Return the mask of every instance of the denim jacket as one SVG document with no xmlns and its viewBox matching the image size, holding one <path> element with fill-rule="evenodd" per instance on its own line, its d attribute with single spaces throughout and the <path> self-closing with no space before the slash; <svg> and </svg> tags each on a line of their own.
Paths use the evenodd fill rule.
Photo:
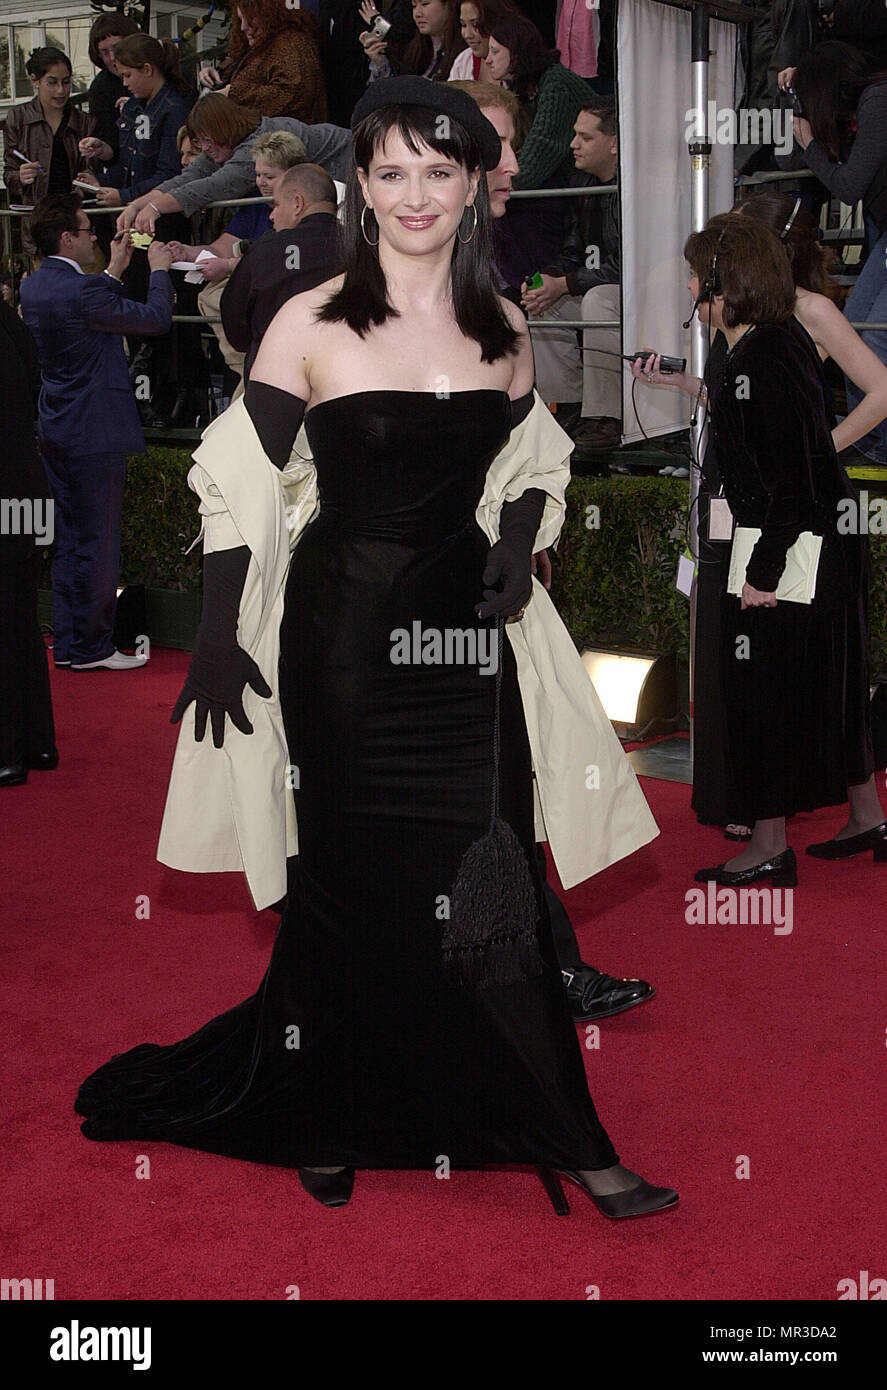
<svg viewBox="0 0 887 1390">
<path fill-rule="evenodd" d="M 122 203 L 130 202 L 181 172 L 181 163 L 176 141 L 177 133 L 187 119 L 191 104 L 188 97 L 181 95 L 167 81 L 147 104 L 133 97 L 126 102 L 117 119 L 119 150 L 116 162 L 107 169 L 107 185 L 119 189 Z"/>
</svg>

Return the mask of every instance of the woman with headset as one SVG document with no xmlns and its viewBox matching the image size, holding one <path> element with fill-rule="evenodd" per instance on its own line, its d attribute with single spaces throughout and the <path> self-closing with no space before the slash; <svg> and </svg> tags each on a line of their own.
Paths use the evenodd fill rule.
<svg viewBox="0 0 887 1390">
<path fill-rule="evenodd" d="M 835 303 L 837 289 L 829 274 L 830 253 L 820 244 L 815 217 L 788 193 L 764 192 L 744 202 L 735 212 L 760 222 L 779 236 L 788 256 L 795 288 L 794 315 L 813 339 L 821 361 L 831 358 L 856 387 L 858 404 L 832 428 L 832 440 L 845 468 L 856 461 L 854 444 L 887 417 L 887 369 L 852 328 Z M 727 839 L 747 840 L 752 831 L 736 820 L 726 798 L 724 731 L 719 691 L 718 649 L 720 591 L 725 581 L 730 546 L 709 538 L 710 499 L 719 495 L 721 484 L 714 450 L 710 442 L 703 461 L 700 484 L 698 525 L 699 563 L 697 590 L 694 689 L 694 776 L 692 805 L 701 824 L 724 825 Z M 698 399 L 703 382 L 690 374 L 662 374 L 657 356 L 631 366 L 635 378 L 646 383 L 675 386 Z M 850 795 L 850 818 L 842 834 L 854 836 L 871 819 L 863 791 L 853 788 Z M 727 346 L 719 334 L 710 347 L 713 367 L 722 358 Z M 887 734 L 879 722 L 876 741 L 877 762 L 882 764 Z"/>
<path fill-rule="evenodd" d="M 867 636 L 863 599 L 865 537 L 838 535 L 838 503 L 853 496 L 828 427 L 820 356 L 826 355 L 799 321 L 798 300 L 809 320 L 813 296 L 797 295 L 788 259 L 776 236 L 750 217 L 725 214 L 688 240 L 686 251 L 693 272 L 689 283 L 702 321 L 724 335 L 707 362 L 704 384 L 694 377 L 662 377 L 657 356 L 631 366 L 638 380 L 677 386 L 707 400 L 721 485 L 736 525 L 761 528 L 739 598 L 726 592 L 723 562 L 703 545 L 700 574 L 716 574 L 719 610 L 699 649 L 704 664 L 715 640 L 719 654 L 719 684 L 709 679 L 700 713 L 711 716 L 719 697 L 724 712 L 725 737 L 708 739 L 700 759 L 693 804 L 704 821 L 706 755 L 724 748 L 723 802 L 738 821 L 753 828 L 746 848 L 726 864 L 697 874 L 736 886 L 769 876 L 782 885 L 796 882 L 795 853 L 785 845 L 785 815 L 851 799 L 851 820 L 836 837 L 810 850 L 831 859 L 870 848 L 887 858 L 887 828 L 874 785 L 868 693 Z M 808 604 L 776 598 L 788 551 L 805 531 L 823 537 L 814 600 Z M 850 350 L 868 394 L 880 401 L 884 383 L 863 353 Z M 847 420 L 845 434 L 865 429 L 872 400 L 861 418 Z M 699 586 L 712 596 L 708 577 Z"/>
</svg>

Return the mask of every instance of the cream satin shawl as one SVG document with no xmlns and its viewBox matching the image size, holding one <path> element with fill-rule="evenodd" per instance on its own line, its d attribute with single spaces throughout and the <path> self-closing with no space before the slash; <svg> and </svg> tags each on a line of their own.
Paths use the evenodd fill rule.
<svg viewBox="0 0 887 1390">
<path fill-rule="evenodd" d="M 200 498 L 204 552 L 248 545 L 252 555 L 240 608 L 238 639 L 272 687 L 272 698 L 261 699 L 247 686 L 242 701 L 255 733 L 245 736 L 227 720 L 223 749 L 214 748 L 209 731 L 201 744 L 194 741 L 194 705 L 182 720 L 159 841 L 157 859 L 171 867 L 192 872 L 244 871 L 257 909 L 273 903 L 286 892 L 286 856 L 297 853 L 297 832 L 291 787 L 298 772 L 289 766 L 278 693 L 279 628 L 291 550 L 319 510 L 314 466 L 304 428 L 299 432 L 289 466 L 282 473 L 268 460 L 242 399 L 232 404 L 205 432 L 187 481 Z M 523 620 L 505 625 L 516 661 L 535 774 L 537 837 L 548 841 L 564 887 L 569 888 L 633 852 L 658 834 L 656 823 L 571 640 L 545 589 L 536 580 Z M 489 468 L 476 519 L 492 543 L 497 539 L 501 505 L 535 486 L 549 494 L 534 549 L 553 545 L 563 522 L 571 443 L 536 393 L 533 407 Z"/>
</svg>

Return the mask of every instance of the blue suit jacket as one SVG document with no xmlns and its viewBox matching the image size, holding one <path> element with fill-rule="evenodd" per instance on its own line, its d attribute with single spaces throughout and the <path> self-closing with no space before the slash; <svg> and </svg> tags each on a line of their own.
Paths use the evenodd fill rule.
<svg viewBox="0 0 887 1390">
<path fill-rule="evenodd" d="M 145 446 L 122 340 L 123 333 L 161 334 L 170 330 L 174 291 L 166 271 L 152 272 L 146 304 L 124 298 L 121 284 L 105 274 L 82 275 L 64 261 L 47 257 L 36 272 L 21 283 L 22 315 L 36 342 L 43 379 L 39 405 L 39 429 L 42 440 L 70 457 L 103 453 L 144 453 Z"/>
</svg>

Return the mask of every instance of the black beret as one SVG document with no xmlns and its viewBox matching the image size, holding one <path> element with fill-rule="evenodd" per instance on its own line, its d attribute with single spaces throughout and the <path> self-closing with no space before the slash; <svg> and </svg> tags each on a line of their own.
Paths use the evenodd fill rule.
<svg viewBox="0 0 887 1390">
<path fill-rule="evenodd" d="M 406 75 L 380 79 L 371 83 L 353 110 L 351 124 L 352 131 L 372 112 L 386 106 L 417 105 L 449 117 L 461 124 L 480 146 L 482 166 L 487 170 L 495 169 L 502 157 L 501 138 L 492 124 L 483 114 L 476 102 L 466 93 L 443 82 L 437 82 L 419 76 Z"/>
</svg>

